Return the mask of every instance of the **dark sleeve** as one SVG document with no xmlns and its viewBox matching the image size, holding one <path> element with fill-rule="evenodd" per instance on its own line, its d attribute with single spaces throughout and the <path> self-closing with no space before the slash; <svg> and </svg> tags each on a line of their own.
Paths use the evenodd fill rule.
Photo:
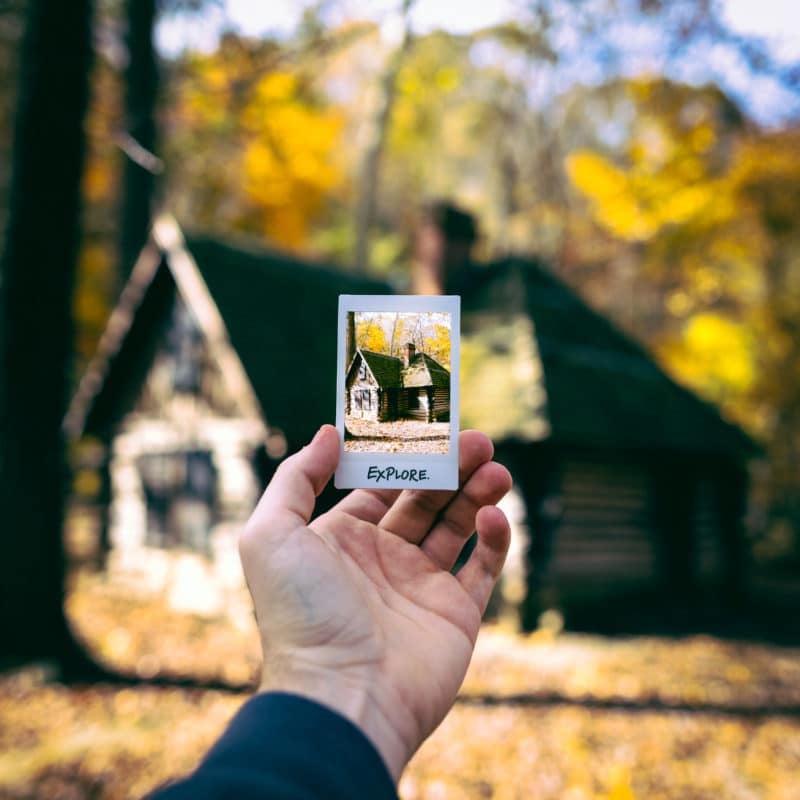
<svg viewBox="0 0 800 800">
<path fill-rule="evenodd" d="M 182 780 L 159 790 L 149 796 L 150 800 L 206 800 L 226 798 L 241 800 L 332 800 L 363 798 L 371 800 L 397 800 L 394 783 L 377 750 L 355 725 L 334 711 L 302 697 L 279 693 L 266 693 L 250 699 L 236 714 L 226 730 L 194 773 Z"/>
</svg>

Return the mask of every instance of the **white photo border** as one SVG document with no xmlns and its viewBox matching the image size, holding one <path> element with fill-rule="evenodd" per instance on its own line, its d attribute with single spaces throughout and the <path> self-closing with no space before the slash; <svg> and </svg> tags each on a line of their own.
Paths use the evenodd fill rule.
<svg viewBox="0 0 800 800">
<path fill-rule="evenodd" d="M 339 295 L 337 334 L 336 425 L 340 439 L 340 461 L 334 478 L 335 488 L 441 489 L 454 490 L 458 488 L 458 450 L 460 395 L 460 296 L 392 295 Z M 374 453 L 348 452 L 344 450 L 345 414 L 344 390 L 345 376 L 347 313 L 360 311 L 416 313 L 440 312 L 450 314 L 451 359 L 450 382 L 450 440 L 447 454 Z"/>
</svg>

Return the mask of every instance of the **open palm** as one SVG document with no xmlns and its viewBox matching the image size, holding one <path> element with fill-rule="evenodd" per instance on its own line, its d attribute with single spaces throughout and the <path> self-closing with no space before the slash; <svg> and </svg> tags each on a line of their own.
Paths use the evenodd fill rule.
<svg viewBox="0 0 800 800">
<path fill-rule="evenodd" d="M 493 506 L 510 487 L 510 477 L 503 467 L 491 461 L 492 447 L 488 438 L 474 430 L 460 434 L 460 489 L 456 491 L 357 490 L 309 525 L 316 497 L 334 472 L 340 452 L 336 429 L 325 425 L 308 447 L 282 464 L 243 533 L 240 546 L 244 568 L 255 605 L 264 652 L 263 690 L 285 690 L 313 698 L 339 711 L 361 727 L 381 753 L 395 780 L 414 751 L 450 709 L 468 666 L 482 615 L 508 549 L 509 529 L 503 513 Z M 468 562 L 455 577 L 450 572 L 466 540 L 477 527 L 479 541 Z"/>
</svg>

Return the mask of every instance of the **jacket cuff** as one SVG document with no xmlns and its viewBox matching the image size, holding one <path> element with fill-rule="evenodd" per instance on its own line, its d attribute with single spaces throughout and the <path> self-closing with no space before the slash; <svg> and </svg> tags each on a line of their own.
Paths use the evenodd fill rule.
<svg viewBox="0 0 800 800">
<path fill-rule="evenodd" d="M 284 798 L 294 800 L 343 800 L 357 797 L 378 800 L 396 800 L 397 796 L 393 781 L 379 753 L 356 725 L 329 708 L 297 695 L 271 692 L 255 696 L 246 702 L 233 718 L 225 732 L 192 775 L 164 791 L 163 799 L 184 797 L 183 792 L 171 793 L 183 785 L 188 791 L 186 797 L 191 797 Z"/>
</svg>

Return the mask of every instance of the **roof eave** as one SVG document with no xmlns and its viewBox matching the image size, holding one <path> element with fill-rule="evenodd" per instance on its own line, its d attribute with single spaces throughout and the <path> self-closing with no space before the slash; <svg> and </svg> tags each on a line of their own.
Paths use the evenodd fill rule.
<svg viewBox="0 0 800 800">
<path fill-rule="evenodd" d="M 136 260 L 128 280 L 100 338 L 97 349 L 79 383 L 77 390 L 73 396 L 63 422 L 63 429 L 68 439 L 74 440 L 84 435 L 89 414 L 96 399 L 101 392 L 113 358 L 120 350 L 124 340 L 131 328 L 136 314 L 161 265 L 163 253 L 151 236 Z"/>
<path fill-rule="evenodd" d="M 187 246 L 179 225 L 172 215 L 163 212 L 156 220 L 153 227 L 153 236 L 156 242 L 163 250 L 179 291 L 194 317 L 212 353 L 215 357 L 225 381 L 242 414 L 261 421 L 265 427 L 263 435 L 267 435 L 267 419 L 242 362 L 232 344 L 222 317 L 203 278 L 198 266 Z"/>
<path fill-rule="evenodd" d="M 97 352 L 91 361 L 72 400 L 63 424 L 67 437 L 74 440 L 86 434 L 92 410 L 103 391 L 113 359 L 121 350 L 126 338 L 131 331 L 136 316 L 163 263 L 168 269 L 179 293 L 190 310 L 206 340 L 235 399 L 241 414 L 264 424 L 264 437 L 268 430 L 265 416 L 241 361 L 231 344 L 225 325 L 193 257 L 189 251 L 178 223 L 171 214 L 163 213 L 155 219 L 148 241 L 135 264 L 128 281 L 101 337 Z"/>
</svg>

